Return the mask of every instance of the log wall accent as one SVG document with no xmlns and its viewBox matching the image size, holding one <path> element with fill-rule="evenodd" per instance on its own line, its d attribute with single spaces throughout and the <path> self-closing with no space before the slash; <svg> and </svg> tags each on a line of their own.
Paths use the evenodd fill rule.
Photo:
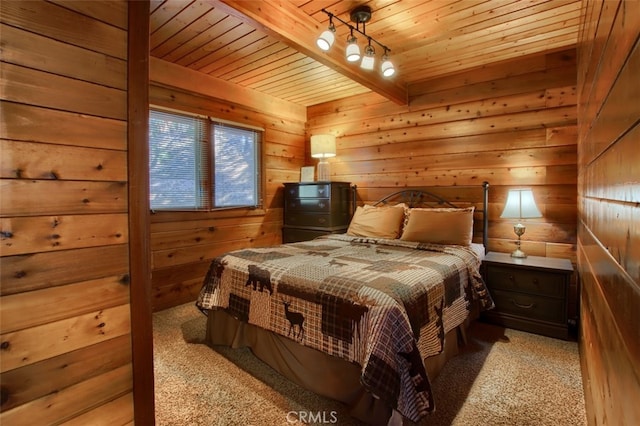
<svg viewBox="0 0 640 426">
<path fill-rule="evenodd" d="M 1 423 L 10 425 L 75 423 L 94 424 L 106 410 L 117 415 L 119 424 L 132 423 L 134 416 L 131 341 L 128 205 L 127 122 L 128 5 L 126 1 L 96 2 L 58 1 L 0 2 L 0 31 L 2 35 L 0 148 L 3 154 L 0 164 L 1 282 L 0 299 Z"/>
<path fill-rule="evenodd" d="M 234 249 L 272 245 L 281 243 L 282 215 L 282 183 L 299 181 L 301 168 L 305 162 L 305 131 L 306 109 L 299 106 L 254 92 L 158 59 L 152 59 L 150 73 L 150 104 L 185 111 L 264 128 L 263 141 L 264 198 L 263 209 L 238 209 L 207 212 L 155 212 L 151 217 L 152 293 L 154 311 L 195 300 L 211 260 L 219 254 Z"/>
<path fill-rule="evenodd" d="M 640 1 L 588 1 L 584 0 L 578 56 L 579 141 L 578 158 L 579 181 L 578 188 L 578 268 L 582 283 L 581 306 L 581 355 L 588 421 L 589 425 L 610 424 L 640 424 L 640 317 L 640 101 Z"/>
</svg>

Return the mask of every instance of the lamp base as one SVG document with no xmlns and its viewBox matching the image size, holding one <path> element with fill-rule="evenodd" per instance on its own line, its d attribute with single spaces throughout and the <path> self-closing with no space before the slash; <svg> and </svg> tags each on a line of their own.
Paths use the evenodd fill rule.
<svg viewBox="0 0 640 426">
<path fill-rule="evenodd" d="M 518 224 L 514 226 L 514 231 L 518 238 L 516 242 L 516 249 L 515 251 L 511 253 L 511 257 L 514 258 L 525 258 L 528 256 L 520 249 L 521 245 L 521 236 L 525 233 L 526 227 L 519 223 Z"/>
<path fill-rule="evenodd" d="M 320 181 L 329 181 L 330 179 L 330 167 L 328 162 L 324 161 L 320 161 L 317 166 L 317 180 Z"/>
<path fill-rule="evenodd" d="M 527 254 L 522 251 L 518 248 L 513 252 L 511 253 L 511 257 L 516 258 L 526 258 L 527 256 Z"/>
</svg>

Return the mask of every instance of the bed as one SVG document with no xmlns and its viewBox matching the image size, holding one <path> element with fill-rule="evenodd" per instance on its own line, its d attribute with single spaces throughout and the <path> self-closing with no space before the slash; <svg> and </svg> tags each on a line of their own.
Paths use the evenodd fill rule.
<svg viewBox="0 0 640 426">
<path fill-rule="evenodd" d="M 400 424 L 403 417 L 417 422 L 435 408 L 437 396 L 431 393 L 431 380 L 447 359 L 456 354 L 458 342 L 474 313 L 494 306 L 478 270 L 486 244 L 488 183 L 481 185 L 482 207 L 457 205 L 429 192 L 413 189 L 396 192 L 371 205 L 357 206 L 347 233 L 327 235 L 310 241 L 232 251 L 217 257 L 212 261 L 196 303 L 197 307 L 208 315 L 206 341 L 210 345 L 249 346 L 254 354 L 289 379 L 319 394 L 342 401 L 349 406 L 351 415 L 370 424 Z M 482 244 L 474 241 L 474 216 L 481 217 Z"/>
</svg>

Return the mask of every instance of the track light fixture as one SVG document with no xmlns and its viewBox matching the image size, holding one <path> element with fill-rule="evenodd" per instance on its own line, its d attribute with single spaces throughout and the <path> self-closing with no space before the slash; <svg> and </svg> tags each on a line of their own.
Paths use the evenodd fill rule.
<svg viewBox="0 0 640 426">
<path fill-rule="evenodd" d="M 361 60 L 360 65 L 362 69 L 369 70 L 373 70 L 375 66 L 375 50 L 371 43 L 373 42 L 382 48 L 384 52 L 380 69 L 383 76 L 389 78 L 395 74 L 395 68 L 389 57 L 390 48 L 382 44 L 366 34 L 366 22 L 370 21 L 372 13 L 371 8 L 367 6 L 362 5 L 357 7 L 350 12 L 350 17 L 351 21 L 356 23 L 355 27 L 324 9 L 321 11 L 329 16 L 329 27 L 318 37 L 317 42 L 318 46 L 324 51 L 328 51 L 334 43 L 336 30 L 333 21 L 334 18 L 341 23 L 345 25 L 350 29 L 350 33 L 347 39 L 347 44 L 345 55 L 348 62 L 356 62 Z M 367 39 L 368 43 L 364 49 L 364 54 L 361 58 L 360 48 L 354 35 L 354 31 L 358 32 Z"/>
</svg>

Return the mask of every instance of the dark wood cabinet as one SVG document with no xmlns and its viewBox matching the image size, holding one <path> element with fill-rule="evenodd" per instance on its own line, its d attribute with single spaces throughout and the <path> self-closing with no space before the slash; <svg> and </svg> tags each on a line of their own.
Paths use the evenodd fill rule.
<svg viewBox="0 0 640 426">
<path fill-rule="evenodd" d="M 563 339 L 569 339 L 568 313 L 568 293 L 573 268 L 569 259 L 562 259 L 532 256 L 522 259 L 511 258 L 510 254 L 490 252 L 485 257 L 482 263 L 482 273 L 496 306 L 493 310 L 483 313 L 483 318 L 489 322 L 507 327 Z"/>
<path fill-rule="evenodd" d="M 299 183 L 284 183 L 284 213 L 283 242 L 285 243 L 309 240 L 319 236 L 334 233 L 343 233 L 347 231 L 352 215 L 352 189 L 350 183 L 342 182 L 303 182 Z"/>
</svg>

